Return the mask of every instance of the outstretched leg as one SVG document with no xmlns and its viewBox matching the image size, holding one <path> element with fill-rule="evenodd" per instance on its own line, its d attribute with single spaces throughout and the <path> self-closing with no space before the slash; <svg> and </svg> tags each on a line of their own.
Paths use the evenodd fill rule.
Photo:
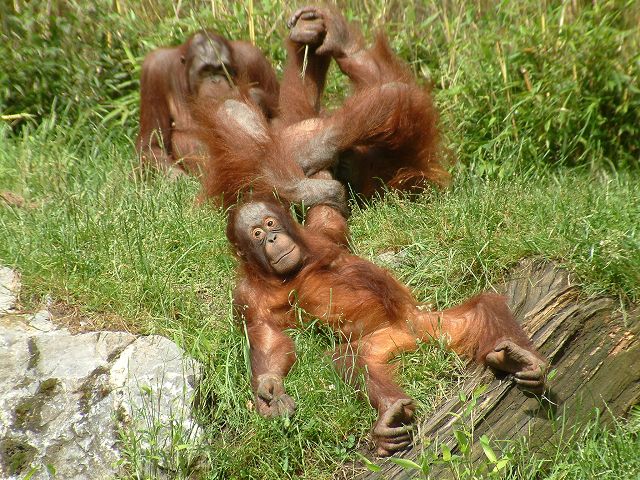
<svg viewBox="0 0 640 480">
<path fill-rule="evenodd" d="M 523 330 L 514 319 L 502 296 L 486 293 L 472 298 L 460 306 L 440 312 L 418 312 L 411 323 L 417 335 L 424 339 L 445 335 L 448 339 L 449 345 L 455 352 L 469 357 L 480 363 L 483 363 L 497 370 L 514 374 L 516 385 L 523 390 L 538 394 L 544 392 L 547 362 L 536 350 Z"/>
<path fill-rule="evenodd" d="M 357 383 L 363 376 L 368 398 L 371 404 L 378 412 L 378 418 L 374 425 L 372 433 L 376 446 L 377 455 L 388 456 L 411 445 L 414 419 L 415 403 L 400 387 L 393 379 L 394 369 L 388 362 L 393 356 L 403 351 L 411 351 L 417 348 L 416 337 L 402 327 L 388 326 L 365 336 L 360 339 L 342 344 L 332 356 L 337 369 L 348 383 Z"/>
<path fill-rule="evenodd" d="M 515 374 L 515 380 L 519 388 L 538 394 L 543 393 L 547 362 L 534 348 L 524 332 L 512 316 L 502 296 L 491 294 L 481 294 L 457 307 L 440 312 L 426 312 L 418 310 L 408 322 L 388 325 L 356 340 L 343 343 L 332 356 L 337 368 L 347 382 L 355 383 L 363 376 L 370 404 L 378 411 L 378 419 L 372 429 L 378 455 L 386 456 L 410 446 L 414 419 L 415 403 L 393 379 L 394 370 L 388 361 L 398 353 L 416 350 L 418 340 L 427 341 L 445 335 L 451 349 L 498 370 Z"/>
</svg>

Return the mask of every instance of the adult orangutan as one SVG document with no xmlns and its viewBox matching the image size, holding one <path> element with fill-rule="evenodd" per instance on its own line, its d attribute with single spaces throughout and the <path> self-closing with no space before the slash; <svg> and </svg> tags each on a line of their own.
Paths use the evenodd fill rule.
<svg viewBox="0 0 640 480">
<path fill-rule="evenodd" d="M 242 204 L 230 212 L 226 234 L 240 258 L 240 275 L 234 294 L 235 309 L 245 323 L 250 345 L 252 383 L 258 413 L 267 417 L 293 414 L 295 402 L 285 391 L 284 380 L 296 358 L 294 344 L 284 331 L 298 326 L 292 300 L 311 319 L 318 319 L 334 331 L 341 343 L 333 355 L 334 362 L 348 382 L 362 373 L 370 403 L 379 413 L 372 432 L 379 455 L 389 455 L 410 445 L 415 403 L 394 381 L 389 359 L 399 352 L 416 350 L 418 341 L 444 336 L 450 348 L 456 352 L 501 371 L 512 373 L 517 387 L 536 393 L 544 391 L 546 361 L 535 349 L 508 309 L 503 297 L 489 293 L 479 295 L 454 308 L 436 312 L 422 309 L 407 289 L 383 269 L 350 253 L 345 246 L 347 232 L 344 217 L 331 207 L 320 205 L 309 209 L 304 228 L 297 224 L 280 204 L 267 196 L 265 200 Z"/>
<path fill-rule="evenodd" d="M 341 15 L 314 6 L 297 11 L 290 23 L 292 28 L 288 45 L 290 60 L 281 86 L 278 116 L 270 125 L 248 95 L 236 91 L 234 97 L 212 107 L 207 101 L 195 106 L 194 114 L 201 126 L 200 139 L 208 146 L 209 158 L 203 177 L 203 197 L 222 198 L 225 207 L 234 202 L 238 194 L 250 190 L 260 193 L 277 192 L 281 199 L 310 206 L 322 203 L 331 204 L 344 211 L 345 193 L 329 172 L 337 167 L 342 180 L 347 181 L 355 191 L 368 195 L 374 194 L 381 181 L 393 187 L 409 189 L 422 185 L 425 180 L 441 185 L 448 181 L 448 174 L 440 164 L 436 115 L 429 93 L 416 85 L 407 69 L 391 51 L 382 36 L 372 49 L 364 49 L 361 36 L 348 26 Z M 319 117 L 319 103 L 327 68 L 333 57 L 352 81 L 356 90 L 339 109 Z M 301 75 L 305 46 L 310 46 L 306 71 Z"/>
<path fill-rule="evenodd" d="M 273 68 L 261 52 L 255 47 L 246 41 L 230 41 L 212 31 L 201 31 L 194 34 L 178 47 L 156 49 L 147 55 L 143 63 L 141 78 L 140 130 L 136 145 L 143 166 L 149 164 L 168 171 L 172 176 L 186 172 L 199 173 L 206 153 L 194 131 L 195 126 L 188 103 L 204 97 L 213 98 L 225 98 L 231 90 L 232 83 L 239 80 L 250 86 L 249 94 L 269 118 L 276 112 L 279 87 Z"/>
<path fill-rule="evenodd" d="M 428 89 L 418 86 L 410 70 L 391 50 L 384 35 L 380 34 L 374 46 L 366 49 L 362 35 L 354 26 L 350 26 L 339 12 L 327 7 L 308 6 L 297 10 L 288 22 L 291 31 L 287 46 L 289 60 L 285 72 L 280 93 L 280 107 L 279 124 L 285 128 L 284 134 L 297 150 L 298 161 L 308 176 L 322 169 L 331 169 L 338 179 L 348 184 L 353 191 L 368 197 L 384 186 L 405 190 L 424 187 L 428 183 L 443 186 L 449 182 L 449 175 L 442 166 L 442 152 L 437 125 L 438 116 Z M 332 58 L 352 83 L 353 93 L 337 111 L 326 113 L 320 113 L 320 102 L 328 66 Z"/>
</svg>

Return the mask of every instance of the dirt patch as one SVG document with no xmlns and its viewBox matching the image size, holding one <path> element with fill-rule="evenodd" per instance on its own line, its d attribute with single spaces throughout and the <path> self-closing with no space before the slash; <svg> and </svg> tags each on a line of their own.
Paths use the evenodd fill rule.
<svg viewBox="0 0 640 480">
<path fill-rule="evenodd" d="M 113 313 L 109 313 L 83 314 L 79 308 L 62 302 L 56 302 L 48 308 L 52 316 L 51 321 L 56 325 L 67 329 L 73 334 L 96 331 L 109 331 L 126 332 L 134 334 L 138 334 L 143 333 L 137 325 L 133 325 L 121 317 Z"/>
<path fill-rule="evenodd" d="M 5 204 L 9 206 L 20 208 L 25 208 L 32 209 L 37 207 L 37 202 L 30 202 L 26 200 L 20 195 L 10 191 L 4 191 L 0 191 L 0 204 Z"/>
</svg>

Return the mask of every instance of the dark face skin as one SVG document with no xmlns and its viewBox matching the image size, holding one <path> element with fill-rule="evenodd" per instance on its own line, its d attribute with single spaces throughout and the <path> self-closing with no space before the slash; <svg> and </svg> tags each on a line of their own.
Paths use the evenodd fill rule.
<svg viewBox="0 0 640 480">
<path fill-rule="evenodd" d="M 303 265 L 303 252 L 301 246 L 296 243 L 284 228 L 276 213 L 271 210 L 267 204 L 258 202 L 244 205 L 239 212 L 235 222 L 235 230 L 246 238 L 263 265 L 279 276 L 286 276 L 298 270 Z"/>
<path fill-rule="evenodd" d="M 195 95 L 199 94 L 201 87 L 206 86 L 207 90 L 212 90 L 213 95 L 219 89 L 221 94 L 223 90 L 228 90 L 230 87 L 228 76 L 232 77 L 234 73 L 232 67 L 231 53 L 227 45 L 215 35 L 208 35 L 205 33 L 198 33 L 192 39 L 186 57 L 183 58 L 183 63 L 185 63 L 190 91 Z"/>
</svg>

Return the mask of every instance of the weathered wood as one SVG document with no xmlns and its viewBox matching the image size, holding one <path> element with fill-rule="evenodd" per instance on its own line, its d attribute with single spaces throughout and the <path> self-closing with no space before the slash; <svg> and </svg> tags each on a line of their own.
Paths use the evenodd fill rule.
<svg viewBox="0 0 640 480">
<path fill-rule="evenodd" d="M 488 385 L 487 391 L 479 397 L 472 420 L 465 420 L 467 429 L 473 428 L 475 443 L 484 433 L 494 440 L 506 440 L 528 437 L 530 448 L 535 452 L 541 452 L 558 444 L 567 432 L 567 427 L 585 420 L 596 408 L 609 411 L 614 416 L 623 415 L 640 402 L 640 308 L 635 307 L 625 315 L 616 310 L 617 304 L 610 298 L 582 298 L 579 289 L 572 285 L 568 273 L 548 262 L 526 262 L 517 270 L 512 279 L 501 289 L 507 296 L 516 318 L 531 337 L 536 347 L 550 359 L 556 374 L 550 382 L 551 390 L 542 401 L 526 396 L 517 389 L 509 377 L 497 379 L 493 373 L 476 367 L 462 388 L 468 399 L 480 385 Z M 457 397 L 443 402 L 419 427 L 414 448 L 402 454 L 402 458 L 413 459 L 419 456 L 426 440 L 436 440 L 449 446 L 455 454 L 457 446 L 452 427 L 465 405 Z M 382 472 L 370 475 L 375 478 L 382 477 L 392 479 L 411 478 L 415 471 L 409 471 L 387 461 Z M 482 449 L 475 447 L 471 458 L 476 459 L 482 455 Z M 603 420 L 611 419 L 612 415 L 604 415 Z"/>
</svg>

